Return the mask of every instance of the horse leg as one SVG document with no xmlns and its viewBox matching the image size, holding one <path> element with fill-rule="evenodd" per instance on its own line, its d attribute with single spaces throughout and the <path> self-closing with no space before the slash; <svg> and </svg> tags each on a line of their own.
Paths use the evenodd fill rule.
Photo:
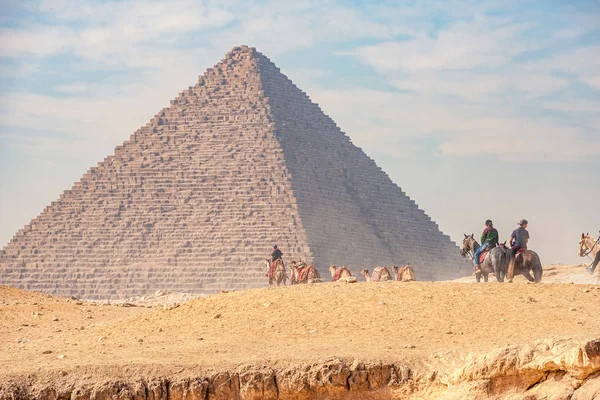
<svg viewBox="0 0 600 400">
<path fill-rule="evenodd" d="M 535 282 L 535 280 L 531 275 L 529 269 L 525 269 L 520 273 L 530 282 Z"/>
<path fill-rule="evenodd" d="M 524 261 L 522 267 L 518 272 L 522 275 L 530 282 L 535 282 L 535 280 L 529 271 L 531 270 L 531 262 L 529 261 Z"/>
<path fill-rule="evenodd" d="M 484 272 L 483 275 L 485 284 L 486 283 L 488 282 L 489 273 Z"/>
<path fill-rule="evenodd" d="M 479 283 L 481 282 L 481 273 L 479 273 L 475 275 L 476 277 L 476 282 Z"/>
</svg>

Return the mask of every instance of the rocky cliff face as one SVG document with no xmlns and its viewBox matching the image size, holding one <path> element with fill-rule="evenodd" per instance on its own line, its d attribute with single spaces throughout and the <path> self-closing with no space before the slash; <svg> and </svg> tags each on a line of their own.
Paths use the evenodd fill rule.
<svg viewBox="0 0 600 400">
<path fill-rule="evenodd" d="M 506 346 L 482 355 L 469 355 L 459 360 L 438 356 L 416 365 L 397 363 L 363 364 L 358 359 L 351 362 L 334 359 L 322 363 L 273 368 L 245 366 L 226 371 L 211 370 L 203 371 L 175 370 L 165 374 L 141 367 L 135 370 L 114 371 L 114 378 L 97 380 L 89 371 L 63 371 L 48 375 L 13 377 L 0 384 L 0 400 L 34 399 L 47 400 L 69 399 L 74 400 L 92 399 L 96 400 L 123 399 L 139 400 L 272 399 L 306 400 L 311 399 L 493 399 L 561 399 L 584 400 L 600 398 L 600 338 L 580 342 L 541 340 L 530 346 Z"/>
</svg>

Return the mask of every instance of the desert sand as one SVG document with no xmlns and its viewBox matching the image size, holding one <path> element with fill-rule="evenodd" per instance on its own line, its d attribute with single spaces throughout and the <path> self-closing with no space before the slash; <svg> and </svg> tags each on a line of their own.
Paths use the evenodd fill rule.
<svg viewBox="0 0 600 400">
<path fill-rule="evenodd" d="M 220 372 L 234 373 L 266 367 L 274 376 L 283 371 L 308 371 L 332 363 L 361 369 L 374 365 L 396 366 L 401 365 L 413 371 L 412 389 L 387 383 L 385 393 L 379 393 L 380 398 L 427 398 L 426 393 L 452 393 L 448 378 L 459 371 L 464 375 L 465 362 L 477 363 L 494 355 L 513 352 L 569 359 L 568 353 L 600 341 L 600 286 L 588 275 L 589 284 L 550 283 L 569 279 L 580 272 L 577 266 L 553 266 L 547 268 L 546 284 L 529 285 L 521 277 L 513 284 L 478 284 L 455 282 L 384 282 L 330 283 L 256 289 L 206 296 L 179 303 L 175 294 L 160 293 L 155 296 L 110 304 L 57 297 L 0 286 L 0 381 L 4 382 L 0 398 L 6 398 L 18 388 L 27 387 L 32 397 L 45 398 L 40 393 L 49 388 L 71 393 L 77 388 L 88 392 L 99 385 L 160 377 L 171 379 L 203 376 L 208 380 Z M 600 353 L 595 356 L 592 348 L 584 360 L 555 369 L 582 384 L 600 371 Z M 456 381 L 455 394 L 465 395 L 504 396 L 524 389 L 519 382 L 505 383 L 502 389 L 472 389 L 473 380 L 465 376 Z M 429 373 L 434 374 L 429 384 L 422 382 Z M 190 299 L 191 295 L 181 295 L 180 300 Z M 586 372 L 573 377 L 582 367 Z M 472 384 L 465 390 L 464 382 Z"/>
</svg>

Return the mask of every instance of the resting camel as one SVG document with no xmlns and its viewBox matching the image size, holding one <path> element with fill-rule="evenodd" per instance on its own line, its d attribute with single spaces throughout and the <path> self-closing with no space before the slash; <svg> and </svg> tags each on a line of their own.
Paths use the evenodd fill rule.
<svg viewBox="0 0 600 400">
<path fill-rule="evenodd" d="M 392 269 L 396 276 L 395 280 L 397 281 L 404 282 L 416 281 L 416 279 L 413 268 L 409 265 L 403 265 L 402 267 L 398 268 L 397 266 L 393 266 Z"/>
<path fill-rule="evenodd" d="M 392 276 L 388 268 L 384 266 L 384 267 L 379 266 L 374 269 L 372 277 L 369 274 L 369 270 L 364 268 L 361 272 L 367 282 L 372 282 L 388 281 L 393 280 Z"/>
<path fill-rule="evenodd" d="M 268 272 L 269 284 L 271 287 L 274 283 L 278 286 L 283 283 L 284 287 L 286 284 L 287 276 L 286 276 L 284 263 L 282 259 L 277 260 L 274 267 L 271 264 L 270 259 L 266 259 L 266 264 Z"/>
<path fill-rule="evenodd" d="M 329 268 L 331 276 L 332 276 L 332 282 L 335 282 L 341 279 L 346 279 L 352 277 L 352 275 L 349 269 L 344 265 L 339 268 L 338 269 L 336 265 L 331 265 Z"/>
<path fill-rule="evenodd" d="M 298 262 L 292 261 L 290 266 L 291 274 L 290 280 L 292 285 L 297 284 L 304 284 L 317 283 L 322 281 L 320 275 L 313 264 L 307 266 L 305 262 L 300 261 Z"/>
</svg>

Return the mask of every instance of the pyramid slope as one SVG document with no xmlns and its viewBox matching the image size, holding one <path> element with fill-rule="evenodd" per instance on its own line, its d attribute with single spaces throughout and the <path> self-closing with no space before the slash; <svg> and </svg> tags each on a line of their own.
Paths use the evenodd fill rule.
<svg viewBox="0 0 600 400">
<path fill-rule="evenodd" d="M 438 226 L 359 148 L 352 144 L 350 140 L 329 117 L 284 75 L 280 73 L 278 68 L 262 54 L 258 54 L 264 91 L 270 104 L 276 130 L 276 136 L 281 142 L 287 166 L 292 176 L 292 183 L 298 204 L 300 217 L 308 234 L 308 243 L 317 264 L 322 267 L 342 261 L 357 270 L 378 265 L 411 264 L 417 266 L 420 279 L 441 280 L 470 273 L 470 268 L 459 255 L 458 249 L 448 236 L 441 233 Z"/>
<path fill-rule="evenodd" d="M 274 241 L 282 246 L 287 259 L 313 259 L 323 271 L 329 263 L 345 263 L 354 267 L 410 262 L 421 268 L 425 279 L 449 279 L 465 274 L 455 246 L 419 208 L 359 149 L 335 125 L 263 55 L 246 46 L 233 49 L 226 58 L 199 78 L 198 83 L 181 94 L 107 158 L 92 169 L 13 238 L 0 255 L 0 283 L 59 294 L 92 298 L 127 297 L 161 289 L 204 292 L 264 286 L 263 261 Z"/>
</svg>

